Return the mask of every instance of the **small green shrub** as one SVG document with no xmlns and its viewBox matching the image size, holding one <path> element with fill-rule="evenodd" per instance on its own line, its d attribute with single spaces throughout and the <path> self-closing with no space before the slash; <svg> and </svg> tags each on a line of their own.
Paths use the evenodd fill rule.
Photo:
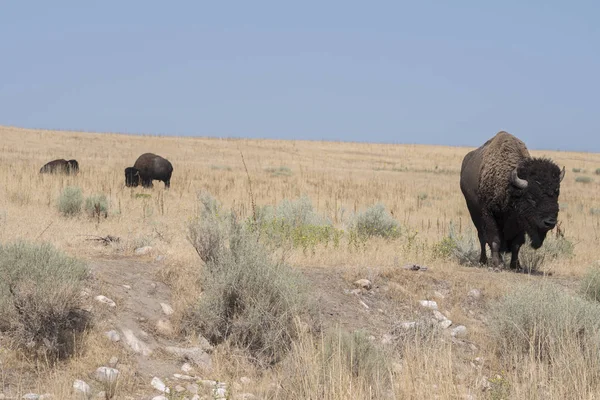
<svg viewBox="0 0 600 400">
<path fill-rule="evenodd" d="M 57 205 L 59 212 L 66 216 L 74 216 L 80 213 L 82 208 L 83 201 L 83 197 L 82 190 L 78 187 L 68 186 L 63 189 L 58 199 Z"/>
<path fill-rule="evenodd" d="M 600 175 L 600 168 L 597 168 L 595 171 L 596 176 L 597 175 Z"/>
<path fill-rule="evenodd" d="M 379 203 L 357 214 L 350 223 L 349 229 L 354 232 L 360 237 L 364 237 L 368 238 L 377 236 L 389 239 L 394 239 L 399 237 L 401 233 L 400 225 L 386 209 L 384 205 Z"/>
<path fill-rule="evenodd" d="M 536 250 L 531 247 L 529 238 L 526 239 L 526 243 L 521 248 L 519 254 L 519 260 L 522 267 L 532 271 L 538 270 L 544 263 L 556 260 L 560 258 L 568 258 L 573 256 L 574 248 L 574 244 L 566 238 L 562 236 L 557 237 L 553 236 L 548 236 L 541 247 Z"/>
<path fill-rule="evenodd" d="M 580 168 L 572 168 L 572 172 L 577 173 L 583 172 L 582 171 L 582 169 Z"/>
<path fill-rule="evenodd" d="M 51 359 L 67 357 L 73 353 L 77 334 L 82 333 L 88 321 L 87 314 L 80 309 L 81 290 L 87 275 L 87 269 L 83 263 L 65 255 L 48 244 L 38 245 L 22 243 L 7 245 L 0 245 L 0 323 L 0 331 L 7 333 L 20 348 L 35 356 L 41 356 Z"/>
<path fill-rule="evenodd" d="M 225 165 L 212 165 L 209 167 L 213 170 L 219 170 L 230 171 L 233 169 L 229 166 Z"/>
<path fill-rule="evenodd" d="M 285 166 L 281 166 L 279 167 L 271 167 L 265 168 L 266 173 L 267 172 L 271 174 L 270 175 L 274 177 L 283 176 L 290 176 L 292 175 L 292 171 L 289 167 Z"/>
<path fill-rule="evenodd" d="M 491 307 L 490 326 L 493 340 L 498 346 L 498 353 L 503 357 L 511 358 L 515 353 L 524 356 L 534 356 L 536 360 L 547 362 L 564 362 L 576 352 L 596 367 L 599 361 L 600 337 L 596 334 L 600 328 L 600 306 L 569 294 L 563 289 L 548 283 L 535 282 L 535 284 L 519 286 Z"/>
<path fill-rule="evenodd" d="M 188 226 L 188 235 L 198 254 L 204 262 L 203 282 L 204 292 L 199 301 L 185 316 L 185 330 L 198 331 L 215 344 L 227 341 L 231 344 L 248 352 L 254 361 L 262 365 L 270 365 L 280 361 L 289 350 L 298 333 L 297 318 L 305 316 L 311 317 L 311 304 L 307 286 L 299 272 L 282 263 L 273 261 L 258 240 L 257 234 L 238 222 L 232 213 L 223 213 L 209 194 L 201 199 L 201 214 Z"/>
<path fill-rule="evenodd" d="M 583 296 L 593 301 L 600 302 L 600 266 L 594 266 L 588 270 L 582 279 L 580 285 L 580 291 Z"/>
<path fill-rule="evenodd" d="M 456 234 L 453 222 L 451 222 L 449 227 L 448 236 L 444 237 L 441 241 L 434 245 L 433 250 L 434 257 L 443 258 L 450 258 L 462 265 L 474 266 L 479 265 L 480 253 L 480 248 L 479 241 L 473 235 L 465 236 L 460 236 Z"/>
<path fill-rule="evenodd" d="M 593 179 L 591 177 L 587 176 L 579 176 L 577 177 L 576 177 L 575 181 L 579 183 L 583 183 L 585 184 L 592 183 L 593 181 Z"/>
<path fill-rule="evenodd" d="M 590 214 L 594 216 L 599 215 L 600 215 L 600 208 L 591 208 L 590 210 Z"/>
<path fill-rule="evenodd" d="M 258 208 L 256 221 L 249 221 L 268 242 L 279 247 L 288 245 L 306 250 L 310 249 L 314 251 L 317 245 L 322 244 L 326 246 L 333 242 L 334 247 L 338 247 L 344 232 L 335 228 L 329 220 L 321 216 L 314 211 L 311 200 L 306 195 L 294 200 L 285 200 L 276 206 L 266 206 Z"/>
<path fill-rule="evenodd" d="M 85 210 L 88 216 L 99 219 L 101 215 L 102 216 L 107 217 L 109 208 L 108 204 L 108 200 L 104 194 L 99 194 L 87 197 L 85 201 Z"/>
</svg>

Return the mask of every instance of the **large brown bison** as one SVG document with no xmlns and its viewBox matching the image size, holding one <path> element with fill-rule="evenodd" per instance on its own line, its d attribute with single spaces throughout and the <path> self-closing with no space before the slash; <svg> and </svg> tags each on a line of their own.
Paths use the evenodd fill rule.
<svg viewBox="0 0 600 400">
<path fill-rule="evenodd" d="M 70 175 L 76 175 L 79 171 L 79 165 L 77 161 L 73 159 L 68 161 L 64 159 L 57 159 L 47 163 L 40 169 L 40 173 L 64 173 Z"/>
<path fill-rule="evenodd" d="M 159 180 L 164 182 L 166 188 L 170 188 L 170 181 L 173 169 L 172 165 L 169 161 L 162 157 L 151 153 L 145 153 L 138 157 L 133 167 L 129 167 L 125 169 L 125 182 L 127 187 L 136 187 L 141 183 L 143 187 L 149 188 L 153 186 L 152 180 Z"/>
<path fill-rule="evenodd" d="M 501 253 L 511 252 L 510 268 L 520 268 L 518 257 L 519 250 L 525 241 L 525 232 L 531 238 L 531 246 L 536 250 L 541 247 L 548 231 L 555 227 L 559 210 L 558 200 L 561 182 L 565 174 L 565 168 L 561 169 L 549 159 L 531 157 L 524 143 L 509 133 L 501 131 L 480 147 L 468 153 L 463 159 L 460 178 L 460 186 L 473 222 L 477 230 L 481 249 L 480 263 L 487 264 L 486 243 L 490 246 L 492 254 L 492 265 L 498 267 L 501 263 Z"/>
</svg>

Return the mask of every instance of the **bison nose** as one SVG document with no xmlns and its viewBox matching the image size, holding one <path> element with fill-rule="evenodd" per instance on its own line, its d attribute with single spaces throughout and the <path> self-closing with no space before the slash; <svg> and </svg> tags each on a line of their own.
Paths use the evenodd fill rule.
<svg viewBox="0 0 600 400">
<path fill-rule="evenodd" d="M 551 218 L 548 218 L 543 221 L 544 226 L 549 229 L 553 229 L 556 225 L 557 221 L 557 219 L 553 217 L 549 217 Z"/>
</svg>

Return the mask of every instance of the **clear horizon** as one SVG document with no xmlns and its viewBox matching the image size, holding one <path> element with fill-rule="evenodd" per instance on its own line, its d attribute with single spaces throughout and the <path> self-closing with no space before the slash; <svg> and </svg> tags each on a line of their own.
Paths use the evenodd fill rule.
<svg viewBox="0 0 600 400">
<path fill-rule="evenodd" d="M 367 5 L 350 2 L 284 4 L 272 1 L 228 4 L 201 4 L 187 1 L 168 6 L 157 2 L 141 2 L 86 4 L 69 1 L 6 4 L 0 17 L 0 48 L 4 62 L 0 64 L 0 124 L 35 129 L 162 135 L 444 145 L 477 147 L 502 129 L 522 139 L 530 149 L 600 152 L 599 105 L 600 31 L 596 22 L 600 6 L 590 2 L 570 6 L 559 2 L 522 4 L 514 1 L 492 4 L 463 1 L 450 5 L 433 2 L 383 2 Z"/>
</svg>

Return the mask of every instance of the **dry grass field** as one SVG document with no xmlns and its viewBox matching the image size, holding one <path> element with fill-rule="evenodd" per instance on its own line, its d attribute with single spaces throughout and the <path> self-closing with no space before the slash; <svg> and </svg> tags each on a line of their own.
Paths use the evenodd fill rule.
<svg viewBox="0 0 600 400">
<path fill-rule="evenodd" d="M 0 244 L 18 241 L 46 242 L 92 266 L 94 274 L 85 285 L 95 294 L 104 294 L 118 302 L 115 312 L 93 305 L 94 325 L 86 331 L 73 358 L 51 365 L 25 357 L 5 338 L 0 337 L 0 392 L 18 398 L 26 393 L 53 393 L 56 398 L 73 398 L 72 383 L 79 378 L 93 385 L 92 373 L 114 355 L 119 356 L 121 374 L 115 398 L 151 398 L 159 394 L 149 385 L 153 374 L 168 382 L 174 372 L 161 364 L 182 365 L 159 352 L 145 361 L 122 345 L 109 342 L 102 334 L 123 317 L 119 284 L 135 285 L 135 280 L 153 279 L 163 285 L 175 312 L 171 318 L 176 332 L 168 339 L 181 345 L 191 340 L 180 329 L 187 309 L 202 295 L 200 271 L 203 264 L 187 237 L 189 224 L 199 213 L 198 193 L 205 190 L 242 220 L 252 217 L 254 208 L 309 196 L 316 213 L 331 221 L 335 228 L 347 231 L 354 214 L 381 202 L 401 226 L 399 238 L 370 238 L 354 246 L 346 233 L 335 245 L 331 242 L 273 250 L 273 257 L 283 259 L 308 280 L 312 295 L 320 304 L 324 329 L 300 334 L 285 360 L 268 368 L 252 362 L 230 343 L 223 343 L 213 350 L 213 368 L 199 373 L 203 378 L 227 382 L 235 399 L 235 392 L 253 393 L 258 398 L 329 399 L 600 399 L 600 361 L 595 341 L 582 339 L 584 327 L 575 333 L 563 332 L 549 345 L 532 342 L 523 353 L 515 343 L 528 339 L 527 332 L 504 347 L 494 335 L 493 310 L 514 288 L 529 287 L 528 293 L 540 294 L 516 309 L 544 309 L 547 285 L 579 301 L 580 283 L 600 258 L 600 174 L 600 154 L 545 151 L 531 151 L 534 156 L 548 156 L 568 171 L 561 187 L 559 225 L 564 238 L 573 244 L 573 255 L 545 259 L 538 275 L 464 266 L 439 249 L 450 233 L 467 238 L 475 235 L 458 183 L 461 160 L 470 148 L 434 146 L 300 141 L 163 137 L 36 130 L 0 126 Z M 124 171 L 141 153 L 154 152 L 170 160 L 174 167 L 170 191 L 156 180 L 152 189 L 124 187 Z M 60 215 L 56 204 L 61 191 L 68 186 L 80 187 L 84 197 L 105 193 L 109 204 L 108 217 L 92 218 L 84 213 L 71 218 Z M 418 302 L 424 299 L 437 301 L 440 311 L 453 321 L 452 327 L 442 333 L 393 334 L 399 322 L 431 316 Z M 81 168 L 77 176 L 41 175 L 38 171 L 45 162 L 58 158 L 77 159 Z M 368 336 L 366 355 L 352 348 L 349 366 L 343 336 L 359 328 Z M 371 279 L 373 290 L 347 295 L 357 278 Z M 467 337 L 453 337 L 447 332 L 459 324 L 468 327 Z M 107 246 L 93 238 L 109 235 L 122 239 Z M 410 271 L 401 267 L 409 263 L 428 267 L 426 271 Z M 135 248 L 153 246 L 150 255 L 134 255 Z M 586 309 L 593 320 L 596 304 L 583 299 Z M 554 314 L 575 315 L 579 311 L 568 309 L 550 310 Z M 117 265 L 140 274 L 123 277 Z M 246 376 L 252 382 L 240 388 L 239 378 Z M 470 289 L 478 289 L 482 296 L 468 297 Z M 551 355 L 540 358 L 537 351 L 543 347 Z M 168 398 L 184 398 L 186 394 L 171 393 Z M 482 143 L 496 132 L 482 133 Z M 538 321 L 530 329 L 543 329 Z M 371 365 L 384 365 L 375 373 Z"/>
</svg>

